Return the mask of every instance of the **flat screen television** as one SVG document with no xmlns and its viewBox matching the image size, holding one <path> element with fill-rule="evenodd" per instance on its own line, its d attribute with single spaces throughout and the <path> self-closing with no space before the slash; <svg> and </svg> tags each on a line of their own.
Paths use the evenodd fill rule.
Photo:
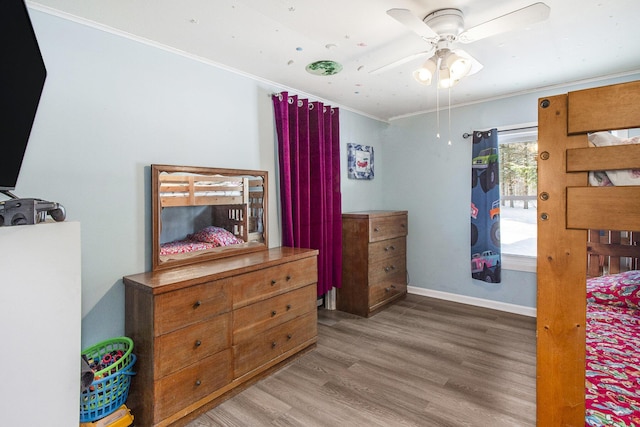
<svg viewBox="0 0 640 427">
<path fill-rule="evenodd" d="M 0 116 L 0 191 L 6 194 L 15 188 L 46 77 L 46 70 L 26 6 L 23 0 L 0 0 L 0 37 L 2 48 L 0 66 L 0 107 L 3 112 Z"/>
</svg>

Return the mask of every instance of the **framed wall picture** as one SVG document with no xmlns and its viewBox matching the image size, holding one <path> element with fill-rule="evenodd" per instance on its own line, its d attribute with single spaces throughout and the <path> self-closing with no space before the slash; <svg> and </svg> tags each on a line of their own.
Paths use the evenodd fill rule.
<svg viewBox="0 0 640 427">
<path fill-rule="evenodd" d="M 365 179 L 370 180 L 374 178 L 374 151 L 372 146 L 369 146 L 347 143 L 348 155 L 348 178 L 353 179 Z"/>
</svg>

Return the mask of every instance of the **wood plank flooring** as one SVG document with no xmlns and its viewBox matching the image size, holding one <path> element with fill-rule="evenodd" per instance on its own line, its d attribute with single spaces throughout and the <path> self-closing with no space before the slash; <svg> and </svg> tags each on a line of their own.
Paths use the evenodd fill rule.
<svg viewBox="0 0 640 427">
<path fill-rule="evenodd" d="M 257 383 L 191 422 L 187 427 L 242 426 L 485 426 L 535 426 L 535 319 L 502 312 L 413 295 L 368 319 L 337 311 L 319 310 L 319 334 L 317 348 L 300 357 L 281 370 Z"/>
</svg>

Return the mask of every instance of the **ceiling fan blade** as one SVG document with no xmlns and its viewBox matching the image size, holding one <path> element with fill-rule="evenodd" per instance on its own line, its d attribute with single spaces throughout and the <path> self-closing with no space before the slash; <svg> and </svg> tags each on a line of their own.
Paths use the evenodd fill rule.
<svg viewBox="0 0 640 427">
<path fill-rule="evenodd" d="M 397 67 L 420 57 L 427 56 L 433 53 L 434 49 L 429 49 L 431 50 L 416 53 L 400 59 L 373 70 L 368 73 L 372 75 L 376 75 Z"/>
<path fill-rule="evenodd" d="M 458 38 L 462 43 L 470 43 L 487 37 L 521 28 L 534 23 L 546 20 L 550 12 L 550 8 L 545 3 L 539 2 L 483 23 L 464 31 Z"/>
<path fill-rule="evenodd" d="M 469 59 L 471 63 L 471 67 L 469 72 L 466 75 L 468 76 L 476 73 L 482 69 L 483 65 L 465 51 L 461 49 L 456 49 L 451 52 L 453 52 L 458 55 Z"/>
<path fill-rule="evenodd" d="M 439 38 L 438 34 L 433 31 L 430 27 L 417 17 L 410 11 L 406 9 L 399 9 L 395 8 L 387 11 L 387 14 L 400 23 L 418 35 L 423 39 L 429 41 L 437 41 Z"/>
</svg>

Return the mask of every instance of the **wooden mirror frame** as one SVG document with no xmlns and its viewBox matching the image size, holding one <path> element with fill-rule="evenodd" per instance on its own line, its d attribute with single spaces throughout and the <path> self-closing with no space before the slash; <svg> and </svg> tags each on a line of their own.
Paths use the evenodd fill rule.
<svg viewBox="0 0 640 427">
<path fill-rule="evenodd" d="M 260 251 L 268 249 L 268 171 L 165 165 L 151 165 L 152 227 L 152 267 L 153 271 L 202 262 L 225 257 Z M 243 240 L 242 243 L 213 247 L 215 243 L 208 244 L 203 241 L 192 240 L 195 233 L 207 226 L 215 226 L 226 230 L 230 233 L 219 230 L 223 234 L 233 240 L 229 233 Z M 163 212 L 166 216 L 184 216 L 171 224 L 173 239 L 163 235 Z M 176 243 L 175 248 L 183 252 L 168 255 L 161 253 L 161 246 L 171 242 Z M 185 252 L 183 248 L 201 247 L 207 247 Z M 165 211 L 179 207 L 180 210 Z M 170 228 L 168 222 L 164 228 Z"/>
</svg>

